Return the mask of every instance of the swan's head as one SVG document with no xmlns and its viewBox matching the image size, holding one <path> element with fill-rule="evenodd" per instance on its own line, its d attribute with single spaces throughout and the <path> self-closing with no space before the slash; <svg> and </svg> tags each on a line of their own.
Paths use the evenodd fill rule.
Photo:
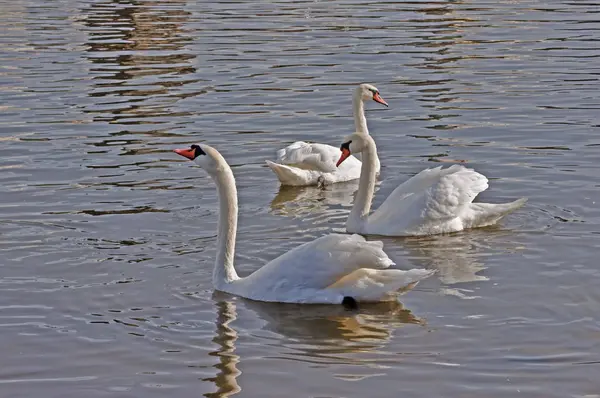
<svg viewBox="0 0 600 398">
<path fill-rule="evenodd" d="M 381 97 L 378 89 L 374 86 L 370 84 L 364 83 L 359 85 L 356 91 L 357 95 L 360 95 L 360 98 L 364 101 L 372 100 L 381 104 L 388 106 L 387 102 Z"/>
<path fill-rule="evenodd" d="M 343 142 L 340 147 L 341 155 L 335 166 L 338 166 L 353 153 L 358 153 L 363 151 L 371 142 L 370 136 L 366 135 L 362 133 L 354 133 L 344 138 Z"/>
<path fill-rule="evenodd" d="M 191 148 L 179 149 L 175 149 L 174 152 L 192 161 L 202 168 L 208 173 L 212 175 L 221 170 L 224 160 L 218 151 L 208 145 L 202 144 L 203 145 L 194 144 L 189 147 Z"/>
</svg>

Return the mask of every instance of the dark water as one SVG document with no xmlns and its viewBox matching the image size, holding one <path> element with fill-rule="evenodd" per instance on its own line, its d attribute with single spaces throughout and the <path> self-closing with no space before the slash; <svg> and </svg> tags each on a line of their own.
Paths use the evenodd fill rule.
<svg viewBox="0 0 600 398">
<path fill-rule="evenodd" d="M 325 397 L 600 397 L 600 345 L 600 197 L 599 193 L 600 99 L 600 2 L 587 0 L 463 1 L 124 1 L 0 1 L 0 397 L 162 397 L 166 396 Z M 353 129 L 350 103 L 353 86 L 364 81 L 376 84 L 392 108 L 368 107 L 369 127 L 378 144 L 383 167 L 376 205 L 400 182 L 425 168 L 461 159 L 490 178 L 490 188 L 480 199 L 497 203 L 526 195 L 531 201 L 498 227 L 441 237 L 386 240 L 387 251 L 401 267 L 432 267 L 441 271 L 401 299 L 403 304 L 365 307 L 356 313 L 330 308 L 255 303 L 213 292 L 210 277 L 214 257 L 217 204 L 214 186 L 203 172 L 169 151 L 199 141 L 216 146 L 233 166 L 240 194 L 241 210 L 237 266 L 244 275 L 291 248 L 344 225 L 356 183 L 319 189 L 281 189 L 265 163 L 282 146 L 299 139 L 336 144 Z"/>
</svg>

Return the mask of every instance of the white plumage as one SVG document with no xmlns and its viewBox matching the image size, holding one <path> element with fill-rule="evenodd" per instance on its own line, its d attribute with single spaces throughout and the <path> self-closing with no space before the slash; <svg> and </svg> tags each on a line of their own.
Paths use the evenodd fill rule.
<svg viewBox="0 0 600 398">
<path fill-rule="evenodd" d="M 224 287 L 226 292 L 262 301 L 298 303 L 322 303 L 339 304 L 347 295 L 359 302 L 376 302 L 394 299 L 400 289 L 407 287 L 432 274 L 433 270 L 415 269 L 407 271 L 387 268 L 394 264 L 383 250 L 383 243 L 379 241 L 367 241 L 361 235 L 329 234 L 297 247 L 271 261 L 250 275 Z"/>
<path fill-rule="evenodd" d="M 282 185 L 300 186 L 317 185 L 321 177 L 321 182 L 325 184 L 330 184 L 358 179 L 360 175 L 361 162 L 353 156 L 347 160 L 348 164 L 343 164 L 337 169 L 336 163 L 340 156 L 340 152 L 339 148 L 324 144 L 316 143 L 307 143 L 302 141 L 298 141 L 285 148 L 278 150 L 277 155 L 277 163 L 266 160 L 267 165 L 274 171 Z"/>
<path fill-rule="evenodd" d="M 379 241 L 368 241 L 360 235 L 330 234 L 301 245 L 271 261 L 247 277 L 241 278 L 237 275 L 233 264 L 237 226 L 238 207 L 235 180 L 231 169 L 225 160 L 215 148 L 204 145 L 194 145 L 189 149 L 178 149 L 177 153 L 190 159 L 207 171 L 217 185 L 220 203 L 217 239 L 217 256 L 213 273 L 213 283 L 216 289 L 254 300 L 272 302 L 340 304 L 345 297 L 351 297 L 358 302 L 388 301 L 395 298 L 401 289 L 410 288 L 420 280 L 431 275 L 433 271 L 418 269 L 405 271 L 388 268 L 394 264 L 383 250 L 383 243 Z"/>
<path fill-rule="evenodd" d="M 376 146 L 374 140 L 368 135 L 355 133 L 345 139 L 344 145 L 349 153 L 361 152 L 363 161 L 358 193 L 346 225 L 347 231 L 353 233 L 394 236 L 428 235 L 455 232 L 465 229 L 492 225 L 508 214 L 519 208 L 527 201 L 524 197 L 513 202 L 500 204 L 472 203 L 477 195 L 488 188 L 488 181 L 485 176 L 461 165 L 454 165 L 445 169 L 438 167 L 424 170 L 397 187 L 376 211 L 370 214 L 375 184 L 375 167 Z"/>
<path fill-rule="evenodd" d="M 340 149 L 331 145 L 316 143 L 308 143 L 299 140 L 277 152 L 277 163 L 267 160 L 266 163 L 277 176 L 282 185 L 303 186 L 325 184 L 325 185 L 358 179 L 360 176 L 361 162 L 351 155 L 342 166 L 337 168 L 336 163 L 340 155 Z M 353 97 L 353 112 L 356 131 L 369 135 L 364 109 L 364 101 L 373 100 L 387 106 L 386 102 L 382 99 L 376 87 L 368 84 L 361 84 L 355 89 Z M 377 173 L 380 167 L 378 158 L 375 160 Z"/>
<path fill-rule="evenodd" d="M 445 169 L 441 167 L 426 169 L 398 186 L 369 218 L 366 227 L 367 233 L 393 236 L 416 235 L 427 235 L 454 232 L 465 229 L 492 225 L 506 215 L 519 208 L 527 201 L 523 198 L 510 203 L 500 204 L 472 203 L 477 195 L 488 188 L 488 180 L 484 175 L 460 165 L 454 165 Z"/>
</svg>

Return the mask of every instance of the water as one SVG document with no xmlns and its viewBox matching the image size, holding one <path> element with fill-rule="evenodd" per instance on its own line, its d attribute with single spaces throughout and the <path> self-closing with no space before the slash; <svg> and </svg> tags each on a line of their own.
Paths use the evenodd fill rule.
<svg viewBox="0 0 600 398">
<path fill-rule="evenodd" d="M 598 179 L 600 46 L 600 2 L 585 0 L 359 2 L 355 1 L 31 1 L 0 1 L 0 349 L 0 397 L 160 397 L 168 396 L 321 397 L 599 397 L 600 327 L 598 313 L 600 206 Z M 234 168 L 242 205 L 236 268 L 245 275 L 286 250 L 344 225 L 356 183 L 326 189 L 281 189 L 265 163 L 280 147 L 299 139 L 338 144 L 352 129 L 350 99 L 353 86 L 364 81 L 376 84 L 391 108 L 368 104 L 369 126 L 378 143 L 383 169 L 375 206 L 401 182 L 424 168 L 462 160 L 490 178 L 490 188 L 479 199 L 496 203 L 527 196 L 530 203 L 496 227 L 432 238 L 386 239 L 386 251 L 401 267 L 433 267 L 441 272 L 401 298 L 401 304 L 369 306 L 352 313 L 339 308 L 263 304 L 213 292 L 210 277 L 215 248 L 217 205 L 214 186 L 203 172 L 170 151 L 174 148 L 205 141 L 218 148 Z"/>
</svg>

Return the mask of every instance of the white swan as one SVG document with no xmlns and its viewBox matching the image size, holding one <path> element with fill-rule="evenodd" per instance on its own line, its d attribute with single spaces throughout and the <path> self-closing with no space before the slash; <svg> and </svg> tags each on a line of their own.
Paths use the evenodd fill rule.
<svg viewBox="0 0 600 398">
<path fill-rule="evenodd" d="M 527 199 L 523 197 L 513 202 L 501 204 L 472 203 L 476 196 L 488 188 L 488 179 L 481 174 L 460 165 L 454 165 L 446 169 L 439 167 L 424 170 L 397 187 L 374 213 L 370 214 L 376 178 L 375 159 L 377 151 L 374 140 L 368 135 L 355 133 L 345 138 L 340 148 L 342 153 L 337 164 L 341 164 L 353 153 L 362 153 L 362 165 L 358 192 L 346 225 L 347 232 L 365 234 L 392 236 L 428 235 L 460 231 L 464 229 L 492 225 L 506 215 L 523 206 Z"/>
<path fill-rule="evenodd" d="M 393 263 L 383 250 L 383 243 L 379 241 L 367 241 L 359 235 L 331 234 L 302 245 L 271 261 L 247 277 L 239 277 L 233 265 L 238 214 L 237 191 L 232 170 L 218 151 L 207 145 L 193 145 L 188 149 L 176 149 L 176 153 L 192 160 L 209 174 L 216 183 L 220 205 L 217 236 L 218 249 L 213 274 L 213 285 L 218 290 L 258 301 L 297 303 L 349 304 L 359 302 L 385 301 L 394 299 L 400 289 L 411 287 L 420 280 L 431 275 L 433 271 L 418 269 L 407 270 L 387 269 Z"/>
<path fill-rule="evenodd" d="M 266 163 L 277 176 L 282 185 L 302 186 L 338 183 L 357 179 L 360 177 L 361 161 L 351 155 L 341 167 L 336 167 L 336 162 L 339 157 L 339 151 L 337 147 L 325 144 L 298 141 L 277 152 L 277 163 L 267 160 Z M 364 101 L 371 100 L 387 106 L 387 102 L 381 97 L 377 88 L 369 84 L 361 84 L 354 90 L 353 99 L 353 112 L 356 131 L 369 134 L 364 110 Z M 378 158 L 376 161 L 376 171 L 379 172 L 380 167 Z"/>
</svg>

